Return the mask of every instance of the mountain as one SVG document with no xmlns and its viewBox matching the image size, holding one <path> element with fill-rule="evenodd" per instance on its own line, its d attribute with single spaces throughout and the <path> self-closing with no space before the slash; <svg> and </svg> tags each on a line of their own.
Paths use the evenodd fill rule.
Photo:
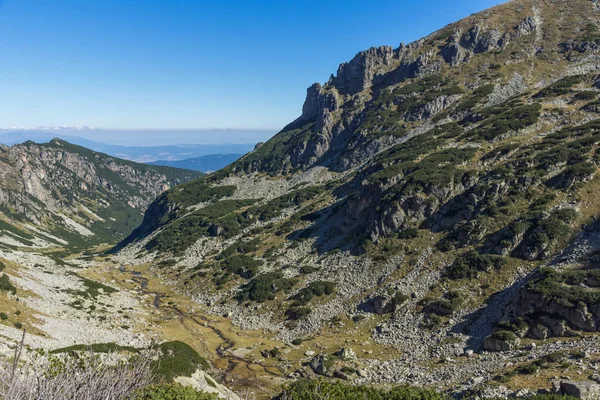
<svg viewBox="0 0 600 400">
<path fill-rule="evenodd" d="M 29 247 L 86 246 L 103 243 L 114 243 L 127 234 L 141 221 L 143 211 L 159 194 L 173 186 L 200 177 L 200 172 L 164 167 L 149 166 L 119 159 L 56 139 L 46 144 L 38 144 L 31 142 L 10 146 L 0 145 L 0 246 L 12 248 L 19 247 Z"/>
<path fill-rule="evenodd" d="M 580 368 L 584 377 L 594 373 L 600 317 L 599 251 L 600 179 L 597 174 L 600 161 L 600 14 L 595 0 L 556 1 L 514 0 L 447 26 L 418 41 L 395 48 L 384 46 L 361 51 L 325 83 L 309 86 L 301 115 L 266 143 L 219 172 L 179 186 L 161 195 L 146 211 L 143 223 L 114 250 L 120 257 L 150 260 L 215 315 L 225 315 L 239 328 L 269 330 L 288 343 L 310 339 L 325 347 L 330 339 L 345 343 L 361 361 L 344 363 L 344 357 L 318 352 L 299 373 L 354 377 L 349 370 L 364 367 L 356 382 L 407 383 L 473 393 L 484 390 L 503 397 L 515 388 L 538 389 L 551 386 L 548 377 L 565 375 L 564 368 Z M 367 351 L 371 343 L 387 346 L 388 351 L 370 356 Z"/>
<path fill-rule="evenodd" d="M 151 162 L 159 160 L 175 161 L 202 156 L 220 154 L 244 154 L 252 150 L 256 144 L 250 143 L 195 144 L 183 144 L 148 146 L 133 146 L 115 145 L 97 142 L 82 137 L 76 136 L 77 132 L 68 132 L 72 135 L 54 131 L 48 132 L 23 131 L 0 134 L 0 143 L 8 145 L 18 144 L 27 141 L 33 141 L 37 143 L 45 143 L 50 141 L 54 138 L 59 138 L 70 143 L 84 147 L 97 152 L 101 152 L 112 156 L 138 162 Z M 96 136 L 101 137 L 108 133 L 114 134 L 119 132 L 96 130 Z M 122 135 L 139 135 L 143 137 L 144 132 L 131 132 L 123 131 Z M 242 137 L 245 132 L 227 131 Z M 169 135 L 169 131 L 165 131 L 164 135 Z M 205 135 L 208 131 L 202 131 Z"/>
<path fill-rule="evenodd" d="M 147 163 L 151 165 L 167 166 L 204 172 L 210 172 L 219 170 L 239 159 L 244 154 L 213 154 L 215 155 L 210 155 L 186 159 L 184 160 L 160 160 Z"/>
</svg>

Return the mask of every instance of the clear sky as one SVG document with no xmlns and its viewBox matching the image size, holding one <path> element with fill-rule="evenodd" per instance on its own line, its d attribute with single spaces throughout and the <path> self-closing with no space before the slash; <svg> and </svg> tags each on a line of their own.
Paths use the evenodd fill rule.
<svg viewBox="0 0 600 400">
<path fill-rule="evenodd" d="M 325 82 L 341 62 L 349 60 L 359 51 L 375 45 L 394 45 L 415 40 L 456 20 L 501 2 L 497 0 L 422 0 L 418 1 L 300 0 L 207 1 L 203 0 L 0 0 L 0 127 L 24 127 L 78 125 L 109 129 L 160 128 L 164 129 L 215 128 L 279 129 L 299 115 L 307 86 L 314 82 Z"/>
</svg>

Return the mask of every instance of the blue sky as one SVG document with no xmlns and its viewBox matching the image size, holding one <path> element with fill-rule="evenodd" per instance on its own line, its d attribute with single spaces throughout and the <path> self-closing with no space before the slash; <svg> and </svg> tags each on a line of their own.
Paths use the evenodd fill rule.
<svg viewBox="0 0 600 400">
<path fill-rule="evenodd" d="M 78 125 L 110 129 L 153 128 L 157 129 L 226 128 L 279 129 L 299 115 L 307 86 L 314 82 L 325 82 L 341 62 L 349 60 L 358 51 L 376 45 L 397 45 L 401 42 L 410 42 L 465 16 L 500 3 L 496 0 L 415 1 L 313 0 L 292 1 L 112 0 L 0 0 L 0 127 L 24 127 Z"/>
</svg>

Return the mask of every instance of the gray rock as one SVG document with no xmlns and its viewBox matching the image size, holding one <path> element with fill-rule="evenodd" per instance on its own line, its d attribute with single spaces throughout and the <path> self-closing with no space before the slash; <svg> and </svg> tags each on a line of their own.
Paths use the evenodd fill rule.
<svg viewBox="0 0 600 400">
<path fill-rule="evenodd" d="M 496 338 L 492 335 L 485 338 L 484 343 L 484 350 L 494 352 L 501 352 L 513 350 L 517 348 L 520 342 L 518 338 L 514 340 L 504 340 Z"/>
<path fill-rule="evenodd" d="M 342 94 L 355 94 L 362 91 L 371 86 L 374 77 L 378 67 L 390 64 L 394 56 L 394 51 L 392 47 L 388 46 L 383 46 L 379 47 L 373 47 L 365 51 L 359 53 L 349 62 L 340 65 L 337 72 L 337 76 L 330 81 Z"/>
<path fill-rule="evenodd" d="M 567 395 L 575 397 L 580 399 L 587 400 L 596 400 L 600 399 L 600 384 L 592 381 L 584 381 L 580 382 L 570 381 L 561 381 L 561 393 Z"/>
<path fill-rule="evenodd" d="M 345 360 L 352 360 L 356 359 L 356 354 L 352 349 L 348 348 L 341 348 L 335 355 Z"/>
<path fill-rule="evenodd" d="M 329 375 L 331 371 L 330 370 L 331 366 L 330 365 L 330 361 L 326 355 L 318 355 L 312 359 L 309 365 L 314 372 L 319 375 Z"/>
</svg>

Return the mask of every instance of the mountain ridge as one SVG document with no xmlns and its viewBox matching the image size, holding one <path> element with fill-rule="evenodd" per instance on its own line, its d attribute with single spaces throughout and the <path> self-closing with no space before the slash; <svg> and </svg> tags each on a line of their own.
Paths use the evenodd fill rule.
<svg viewBox="0 0 600 400">
<path fill-rule="evenodd" d="M 67 242 L 79 242 L 110 243 L 136 224 L 144 207 L 163 191 L 174 185 L 201 176 L 197 172 L 161 167 L 152 167 L 126 160 L 122 160 L 75 145 L 59 139 L 54 139 L 46 144 L 37 144 L 31 141 L 9 147 L 0 145 L 0 161 L 3 167 L 0 200 L 3 224 L 8 230 L 3 231 L 11 239 L 3 244 L 13 243 L 18 246 L 31 243 L 33 238 L 41 243 L 51 241 L 45 245 L 63 245 Z"/>
<path fill-rule="evenodd" d="M 184 297 L 194 311 L 194 329 L 204 327 L 217 337 L 211 362 L 228 377 L 264 382 L 323 377 L 350 380 L 353 384 L 410 385 L 435 388 L 458 398 L 504 398 L 544 392 L 560 392 L 565 381 L 588 380 L 580 385 L 598 391 L 600 304 L 600 238 L 597 219 L 600 214 L 600 117 L 600 18 L 596 1 L 514 0 L 449 25 L 420 40 L 394 48 L 385 46 L 364 50 L 342 65 L 327 83 L 310 85 L 300 116 L 271 139 L 222 170 L 168 189 L 148 205 L 141 223 L 106 256 L 113 267 L 103 277 L 135 282 L 141 273 L 151 273 L 174 285 L 165 306 L 160 292 L 148 292 L 148 280 L 140 286 L 171 329 L 188 317 L 177 308 Z M 198 330 L 181 329 L 196 339 Z"/>
</svg>

